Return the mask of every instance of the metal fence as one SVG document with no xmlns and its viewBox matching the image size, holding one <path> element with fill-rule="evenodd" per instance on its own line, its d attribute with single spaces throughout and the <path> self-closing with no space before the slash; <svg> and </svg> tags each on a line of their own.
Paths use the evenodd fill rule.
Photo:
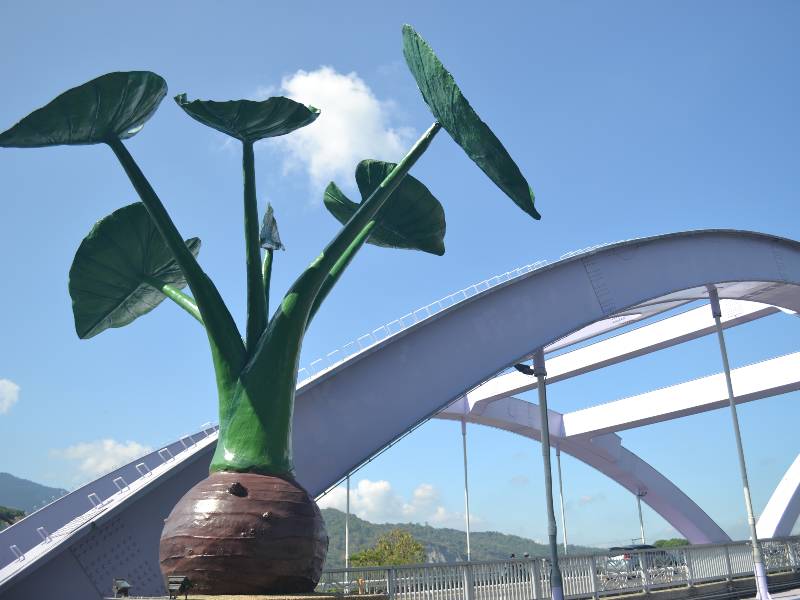
<svg viewBox="0 0 800 600">
<path fill-rule="evenodd" d="M 456 563 L 387 567 L 371 567 L 329 570 L 324 572 L 316 591 L 345 594 L 385 594 L 392 600 L 537 600 L 550 597 L 549 560 L 541 558 L 484 562 Z M 586 598 L 679 587 L 753 576 L 753 562 L 750 542 L 746 541 L 726 544 L 654 549 L 576 556 L 565 556 L 560 558 L 565 598 Z M 792 572 L 800 571 L 800 536 L 780 539 L 761 540 L 768 573 Z"/>
</svg>

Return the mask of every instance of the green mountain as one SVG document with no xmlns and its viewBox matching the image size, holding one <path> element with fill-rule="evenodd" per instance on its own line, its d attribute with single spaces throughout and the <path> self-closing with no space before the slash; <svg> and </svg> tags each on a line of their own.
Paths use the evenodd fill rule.
<svg viewBox="0 0 800 600">
<path fill-rule="evenodd" d="M 400 528 L 407 531 L 426 547 L 427 562 L 454 562 L 466 560 L 466 533 L 455 529 L 439 528 L 412 523 L 398 524 L 373 524 L 350 514 L 350 554 L 374 545 L 382 534 L 396 528 Z M 470 537 L 472 560 L 500 560 L 509 558 L 512 553 L 521 558 L 527 551 L 532 557 L 544 557 L 550 553 L 547 546 L 522 537 L 494 532 L 472 532 Z M 321 511 L 325 521 L 330 541 L 325 569 L 344 568 L 344 544 L 345 512 L 329 508 Z M 596 552 L 597 548 L 569 545 L 569 554 L 578 554 Z"/>
<path fill-rule="evenodd" d="M 47 487 L 34 482 L 16 477 L 8 473 L 0 473 L 0 505 L 22 510 L 28 514 L 45 504 L 67 493 L 65 489 Z"/>
</svg>

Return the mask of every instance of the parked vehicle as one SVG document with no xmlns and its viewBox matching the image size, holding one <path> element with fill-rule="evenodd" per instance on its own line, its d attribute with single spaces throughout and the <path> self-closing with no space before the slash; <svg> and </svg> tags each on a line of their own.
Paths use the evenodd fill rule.
<svg viewBox="0 0 800 600">
<path fill-rule="evenodd" d="M 656 550 L 655 546 L 643 544 L 609 548 L 608 553 L 609 554 L 608 561 L 617 571 L 622 571 L 635 572 L 641 570 L 641 561 L 643 554 L 636 551 L 649 550 Z"/>
<path fill-rule="evenodd" d="M 607 580 L 615 580 L 618 584 L 622 581 L 628 581 L 641 578 L 645 573 L 650 584 L 657 584 L 671 581 L 677 573 L 681 572 L 685 567 L 685 560 L 682 552 L 673 550 L 657 548 L 651 545 L 639 544 L 627 546 L 609 548 L 609 555 L 605 567 L 605 575 Z"/>
</svg>

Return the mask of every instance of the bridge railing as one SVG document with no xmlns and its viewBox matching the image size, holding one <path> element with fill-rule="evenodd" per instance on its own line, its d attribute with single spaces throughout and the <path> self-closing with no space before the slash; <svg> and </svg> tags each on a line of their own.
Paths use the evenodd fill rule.
<svg viewBox="0 0 800 600">
<path fill-rule="evenodd" d="M 419 322 L 431 317 L 445 309 L 498 285 L 522 276 L 552 263 L 548 260 L 540 260 L 492 277 L 464 288 L 409 313 L 360 336 L 329 353 L 325 356 L 312 361 L 298 371 L 298 384 L 344 361 L 368 347 L 404 330 Z M 618 243 L 619 241 L 602 243 L 564 253 L 557 260 L 566 259 Z"/>
<path fill-rule="evenodd" d="M 385 567 L 359 567 L 325 571 L 316 591 L 349 594 L 381 593 L 393 600 L 487 600 L 501 598 L 508 600 L 542 600 L 550 597 L 549 560 L 541 558 Z M 721 582 L 753 576 L 753 562 L 750 542 L 746 541 L 715 545 L 703 545 L 566 556 L 560 558 L 565 598 L 589 598 L 695 585 L 700 583 Z M 788 538 L 761 540 L 768 573 L 793 573 L 800 579 L 800 536 Z"/>
<path fill-rule="evenodd" d="M 299 369 L 297 378 L 298 384 L 344 361 L 368 347 L 402 331 L 444 310 L 469 298 L 503 283 L 517 278 L 550 263 L 545 260 L 541 260 L 490 278 L 469 286 L 424 306 L 358 337 L 354 340 L 330 352 L 324 357 L 312 361 L 305 367 Z"/>
<path fill-rule="evenodd" d="M 199 432 L 186 435 L 172 443 L 118 468 L 98 479 L 56 499 L 0 532 L 0 581 L 11 572 L 13 564 L 20 568 L 29 560 L 59 541 L 105 510 L 110 505 L 168 469 L 175 460 L 180 460 L 197 451 L 204 440 L 214 435 L 218 427 L 207 422 Z"/>
</svg>

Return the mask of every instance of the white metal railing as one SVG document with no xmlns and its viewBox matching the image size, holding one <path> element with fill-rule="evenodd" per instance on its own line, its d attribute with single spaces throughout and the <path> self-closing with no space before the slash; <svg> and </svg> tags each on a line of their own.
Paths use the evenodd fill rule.
<svg viewBox="0 0 800 600">
<path fill-rule="evenodd" d="M 165 472 L 175 461 L 191 455 L 204 445 L 199 443 L 213 436 L 218 427 L 206 422 L 200 432 L 185 437 L 117 469 L 96 480 L 61 497 L 0 532 L 0 583 L 30 560 L 47 551 L 49 544 L 59 543 L 102 512 L 112 504 L 147 484 L 148 480 Z"/>
<path fill-rule="evenodd" d="M 542 600 L 549 597 L 549 559 L 534 558 L 484 562 L 455 563 L 384 567 L 359 567 L 324 571 L 317 592 L 348 594 L 384 593 L 392 600 Z M 601 554 L 560 557 L 565 598 L 594 598 L 631 592 L 648 592 L 658 589 L 693 586 L 699 583 L 730 580 L 753 575 L 752 549 L 749 541 L 724 544 L 638 550 L 622 550 Z M 761 541 L 768 573 L 793 573 L 800 582 L 800 536 Z"/>
<path fill-rule="evenodd" d="M 548 260 L 540 260 L 490 278 L 469 286 L 433 302 L 362 335 L 327 354 L 323 357 L 313 360 L 305 367 L 299 369 L 297 378 L 298 384 L 317 375 L 323 371 L 344 361 L 363 350 L 424 320 L 460 302 L 503 283 L 514 279 L 552 263 Z M 624 241 L 624 240 L 602 243 L 564 253 L 557 260 L 564 260 Z"/>
<path fill-rule="evenodd" d="M 540 260 L 469 286 L 424 306 L 358 337 L 354 340 L 330 352 L 324 357 L 312 361 L 305 367 L 299 369 L 297 378 L 298 384 L 344 361 L 369 347 L 403 331 L 416 324 L 427 319 L 444 310 L 480 293 L 506 282 L 517 278 L 550 263 L 546 260 Z M 565 254 L 562 258 L 569 257 Z"/>
</svg>

